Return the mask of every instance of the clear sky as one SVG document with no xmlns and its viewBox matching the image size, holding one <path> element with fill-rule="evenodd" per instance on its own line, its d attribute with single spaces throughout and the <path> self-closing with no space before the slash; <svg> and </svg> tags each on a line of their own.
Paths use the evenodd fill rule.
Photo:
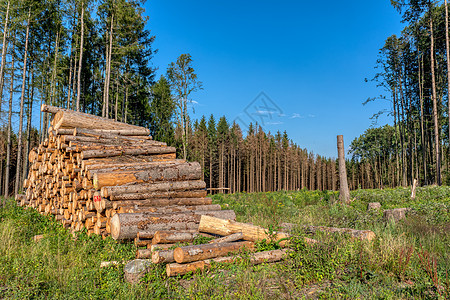
<svg viewBox="0 0 450 300">
<path fill-rule="evenodd" d="M 215 1 L 148 0 L 145 6 L 149 19 L 148 26 L 156 37 L 154 46 L 158 51 L 153 60 L 154 66 L 158 68 L 158 76 L 165 73 L 167 65 L 183 53 L 191 53 L 193 60 L 193 65 L 205 89 L 193 94 L 195 113 L 190 112 L 193 118 L 214 114 L 217 118 L 224 115 L 230 123 L 235 119 L 244 128 L 252 121 L 258 120 L 266 131 L 287 131 L 290 138 L 300 146 L 321 155 L 336 157 L 336 135 L 343 134 L 346 147 L 372 124 L 371 116 L 377 111 L 388 108 L 388 103 L 380 101 L 363 106 L 362 102 L 383 92 L 371 82 L 365 82 L 365 78 L 372 78 L 376 72 L 374 68 L 379 50 L 388 36 L 399 33 L 403 26 L 400 22 L 400 17 L 388 0 L 365 1 L 359 0 L 331 1 Z M 382 126 L 391 119 L 384 117 L 377 123 Z"/>
</svg>

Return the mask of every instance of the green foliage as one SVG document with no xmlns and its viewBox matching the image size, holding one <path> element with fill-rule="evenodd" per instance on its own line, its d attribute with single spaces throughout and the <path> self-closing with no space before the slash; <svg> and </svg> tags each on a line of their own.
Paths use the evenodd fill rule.
<svg viewBox="0 0 450 300">
<path fill-rule="evenodd" d="M 234 264 L 213 264 L 212 268 L 173 278 L 166 278 L 164 265 L 151 265 L 148 272 L 139 285 L 130 285 L 123 282 L 123 269 L 121 264 L 99 269 L 100 261 L 126 261 L 134 257 L 135 247 L 130 243 L 118 243 L 109 238 L 104 240 L 97 236 L 88 236 L 84 233 L 77 234 L 75 239 L 57 222 L 30 209 L 25 210 L 8 201 L 7 206 L 0 209 L 0 298 L 93 299 L 126 298 L 191 299 L 269 299 L 314 297 L 324 299 L 445 299 L 450 286 L 446 278 L 450 263 L 450 223 L 448 209 L 448 197 L 449 187 L 427 187 L 418 189 L 416 200 L 410 201 L 408 189 L 360 190 L 351 192 L 353 202 L 347 206 L 336 202 L 337 196 L 335 192 L 308 191 L 304 190 L 291 192 L 222 194 L 212 196 L 213 200 L 224 208 L 235 210 L 239 221 L 248 222 L 265 227 L 269 236 L 283 229 L 282 222 L 294 223 L 289 243 L 291 251 L 282 262 L 252 266 L 249 252 L 240 252 L 236 254 L 239 258 Z M 336 235 L 318 231 L 311 235 L 302 225 L 319 225 L 373 230 L 377 237 L 371 242 L 362 241 L 343 235 Z M 411 211 L 407 218 L 397 223 L 384 223 L 381 211 L 367 211 L 367 204 L 378 200 L 384 209 L 398 207 L 410 207 Z M 255 243 L 258 251 L 279 249 L 279 244 L 270 239 Z M 44 238 L 38 243 L 32 242 L 35 234 L 44 234 Z M 320 242 L 314 245 L 306 244 L 304 237 L 312 238 Z M 207 242 L 211 238 L 197 237 L 195 244 Z"/>
</svg>

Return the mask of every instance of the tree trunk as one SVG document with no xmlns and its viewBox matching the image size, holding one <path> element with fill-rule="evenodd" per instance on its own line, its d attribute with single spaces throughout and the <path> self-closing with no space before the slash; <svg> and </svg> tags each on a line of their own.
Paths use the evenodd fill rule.
<svg viewBox="0 0 450 300">
<path fill-rule="evenodd" d="M 114 16 L 114 12 L 111 16 L 111 21 L 109 39 L 109 52 L 107 55 L 108 59 L 107 60 L 107 67 L 105 79 L 106 81 L 104 94 L 105 96 L 105 113 L 104 117 L 109 118 L 109 89 L 110 85 L 111 67 L 112 48 L 113 36 L 113 30 Z"/>
<path fill-rule="evenodd" d="M 184 264 L 172 263 L 166 265 L 166 272 L 168 277 L 186 274 L 186 273 L 195 271 L 199 269 L 202 270 L 209 268 L 215 263 L 229 263 L 242 260 L 241 258 L 234 256 L 229 256 L 227 257 L 222 257 L 216 258 Z M 273 250 L 260 252 L 250 255 L 250 263 L 254 265 L 258 264 L 263 263 L 275 262 L 280 260 L 285 257 L 288 252 L 285 248 L 281 250 Z"/>
<path fill-rule="evenodd" d="M 198 235 L 198 233 L 187 231 L 157 231 L 154 236 L 152 242 L 152 244 L 169 244 L 181 242 L 181 243 L 186 242 L 192 242 Z"/>
<path fill-rule="evenodd" d="M 78 70 L 77 91 L 76 107 L 76 111 L 80 111 L 80 107 L 81 87 L 81 76 L 82 66 L 83 56 L 84 36 L 84 1 L 82 1 L 81 6 L 81 14 L 80 18 L 81 24 L 81 31 L 80 46 L 80 50 Z"/>
<path fill-rule="evenodd" d="M 435 70 L 434 51 L 434 39 L 433 22 L 432 11 L 430 8 L 430 34 L 431 38 L 430 55 L 431 66 L 432 88 L 433 114 L 435 144 L 436 173 L 435 183 L 439 186 L 441 185 L 441 168 L 440 145 L 439 129 L 438 110 L 436 90 Z"/>
<path fill-rule="evenodd" d="M 30 72 L 30 75 L 28 87 L 29 91 L 31 88 L 31 95 L 29 95 L 28 100 L 27 122 L 27 126 L 26 133 L 27 131 L 26 145 L 25 147 L 26 151 L 24 155 L 24 161 L 22 175 L 23 175 L 22 180 L 23 183 L 28 175 L 28 157 L 30 150 L 31 140 L 31 126 L 32 112 L 33 106 L 34 88 L 33 83 L 34 73 L 34 69 L 32 68 Z"/>
<path fill-rule="evenodd" d="M 12 40 L 12 45 L 13 45 L 12 49 L 11 68 L 11 75 L 9 106 L 8 120 L 7 131 L 7 147 L 6 168 L 5 173 L 4 196 L 7 198 L 9 195 L 9 180 L 11 164 L 11 153 L 12 143 L 11 139 L 12 123 L 12 106 L 14 90 L 14 60 L 15 56 L 14 54 L 15 48 L 14 50 L 15 36 Z"/>
<path fill-rule="evenodd" d="M 75 128 L 80 127 L 84 129 L 90 129 L 125 130 L 134 130 L 140 134 L 138 135 L 149 135 L 150 133 L 149 129 L 141 127 L 119 122 L 105 118 L 100 117 L 88 114 L 69 110 L 61 110 L 54 115 L 53 125 L 54 129 L 65 128 Z"/>
<path fill-rule="evenodd" d="M 25 95 L 26 75 L 27 65 L 27 61 L 29 34 L 30 21 L 31 13 L 31 6 L 28 12 L 26 34 L 25 41 L 24 58 L 23 65 L 21 97 L 20 107 L 19 122 L 18 143 L 17 150 L 17 154 L 15 184 L 15 194 L 18 194 L 19 188 L 21 181 L 20 172 L 22 168 L 21 167 L 22 161 L 21 163 L 22 155 L 22 141 L 23 121 L 24 101 Z"/>
<path fill-rule="evenodd" d="M 146 183 L 164 180 L 174 181 L 191 180 L 199 180 L 201 177 L 201 169 L 199 163 L 195 162 L 193 163 L 171 164 L 164 164 L 151 167 L 150 166 L 143 170 L 125 170 L 116 172 L 96 173 L 94 174 L 93 179 L 94 188 L 99 189 L 105 186 L 114 186 L 123 185 L 129 183 Z"/>
<path fill-rule="evenodd" d="M 231 210 L 222 210 L 220 211 L 213 211 L 195 212 L 172 214 L 135 213 L 133 214 L 115 214 L 111 220 L 111 236 L 117 240 L 136 238 L 138 232 L 153 232 L 153 236 L 157 231 L 166 230 L 189 230 L 198 228 L 198 224 L 202 215 L 214 216 L 224 218 L 235 219 L 235 213 Z"/>
<path fill-rule="evenodd" d="M 255 247 L 254 242 L 244 241 L 242 242 L 220 243 L 209 244 L 205 244 L 189 246 L 179 247 L 174 250 L 174 258 L 177 263 L 185 263 L 202 260 L 218 257 L 222 257 L 226 255 L 230 252 L 237 251 L 244 248 L 251 251 L 255 251 Z"/>
<path fill-rule="evenodd" d="M 7 1 L 7 6 L 5 20 L 3 35 L 2 50 L 2 59 L 0 69 L 0 115 L 1 117 L 2 107 L 3 95 L 4 77 L 6 60 L 7 40 L 6 38 L 8 34 L 8 23 L 9 19 L 10 1 Z"/>
<path fill-rule="evenodd" d="M 345 156 L 344 145 L 343 136 L 338 134 L 337 139 L 338 156 L 339 164 L 339 168 L 340 188 L 339 197 L 340 201 L 344 203 L 348 203 L 350 202 L 350 198 L 347 179 L 347 175 L 345 161 Z"/>
<path fill-rule="evenodd" d="M 225 236 L 236 233 L 242 232 L 244 240 L 251 241 L 260 241 L 265 239 L 268 242 L 272 241 L 276 242 L 289 237 L 289 235 L 285 233 L 281 232 L 273 232 L 269 233 L 267 229 L 257 226 L 251 224 L 236 222 L 233 220 L 221 219 L 211 216 L 205 215 L 201 217 L 199 227 L 199 231 L 208 233 L 217 234 Z"/>
</svg>

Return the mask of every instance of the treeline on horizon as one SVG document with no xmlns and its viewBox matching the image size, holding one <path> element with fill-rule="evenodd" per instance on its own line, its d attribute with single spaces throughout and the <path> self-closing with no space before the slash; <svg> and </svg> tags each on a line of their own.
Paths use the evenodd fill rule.
<svg viewBox="0 0 450 300">
<path fill-rule="evenodd" d="M 386 101 L 390 107 L 384 112 L 377 112 L 374 118 L 383 113 L 389 114 L 392 118 L 393 127 L 388 125 L 376 128 L 370 128 L 362 135 L 353 141 L 350 147 L 353 160 L 363 164 L 365 170 L 360 169 L 360 173 L 366 173 L 365 178 L 374 183 L 373 188 L 388 186 L 411 185 L 416 178 L 420 185 L 437 184 L 450 184 L 449 137 L 449 120 L 450 104 L 449 100 L 450 76 L 448 7 L 446 1 L 412 0 L 390 1 L 401 15 L 405 26 L 400 35 L 393 35 L 387 38 L 379 53 L 379 58 L 376 64 L 377 73 L 373 80 L 384 91 L 382 96 L 370 98 L 366 101 Z"/>
<path fill-rule="evenodd" d="M 273 134 L 264 132 L 258 124 L 251 124 L 245 134 L 236 123 L 231 124 L 223 117 L 216 119 L 212 116 L 194 120 L 189 114 L 189 104 L 194 93 L 203 86 L 196 76 L 191 55 L 182 54 L 168 66 L 166 74 L 155 79 L 156 67 L 152 65 L 152 57 L 156 50 L 151 47 L 155 38 L 146 27 L 147 20 L 141 0 L 42 0 L 0 0 L 1 53 L 0 84 L 0 190 L 3 195 L 18 191 L 27 173 L 29 150 L 45 139 L 49 122 L 47 114 L 39 114 L 39 128 L 32 127 L 33 108 L 43 103 L 81 111 L 149 128 L 154 138 L 177 147 L 178 157 L 199 161 L 204 171 L 203 178 L 209 188 L 226 189 L 231 192 L 250 192 L 303 189 L 337 190 L 338 185 L 336 161 L 307 151 L 290 140 L 286 132 Z M 352 159 L 347 161 L 347 166 L 350 188 L 375 188 L 408 184 L 418 177 L 423 185 L 436 181 L 431 98 L 429 96 L 430 75 L 427 69 L 426 19 L 428 15 L 424 12 L 416 21 L 422 23 L 420 72 L 414 73 L 414 60 L 404 60 L 415 53 L 411 43 L 407 48 L 394 43 L 394 49 L 384 47 L 381 51 L 379 64 L 382 70 L 375 79 L 392 94 L 394 125 L 381 128 L 372 128 L 352 143 Z M 443 69 L 444 57 L 436 55 L 440 95 L 439 125 L 441 129 L 447 125 L 442 103 L 446 89 L 442 82 L 447 76 Z M 423 110 L 419 115 L 416 87 L 420 87 Z M 442 51 L 442 34 L 438 35 L 434 52 Z M 437 16 L 442 13 L 442 7 L 435 7 L 433 11 Z M 421 85 L 415 86 L 414 79 L 420 75 Z M 441 134 L 438 139 L 443 145 L 447 137 Z"/>
</svg>

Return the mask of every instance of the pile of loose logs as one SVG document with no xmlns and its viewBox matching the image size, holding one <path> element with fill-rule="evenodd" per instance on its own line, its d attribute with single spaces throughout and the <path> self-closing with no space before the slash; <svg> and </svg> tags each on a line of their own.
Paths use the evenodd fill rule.
<svg viewBox="0 0 450 300">
<path fill-rule="evenodd" d="M 199 164 L 176 159 L 176 149 L 165 144 L 151 139 L 148 129 L 84 113 L 43 105 L 41 111 L 52 114 L 51 125 L 48 130 L 48 138 L 36 148 L 30 151 L 29 156 L 30 167 L 28 176 L 24 183 L 25 194 L 16 196 L 20 205 L 34 208 L 44 214 L 51 214 L 66 227 L 74 231 L 79 231 L 86 227 L 88 233 L 95 233 L 105 237 L 109 235 L 116 239 L 135 239 L 138 231 L 147 237 L 152 237 L 156 231 L 167 230 L 184 231 L 188 230 L 197 231 L 201 214 L 235 220 L 235 212 L 228 210 L 221 210 L 219 205 L 212 205 L 211 199 L 206 197 L 205 182 L 201 180 L 201 169 Z"/>
<path fill-rule="evenodd" d="M 164 230 L 158 231 L 150 237 L 145 232 L 139 231 L 135 243 L 138 248 L 136 255 L 137 259 L 127 263 L 124 269 L 126 281 L 136 282 L 145 274 L 147 265 L 165 263 L 167 276 L 183 275 L 191 271 L 207 269 L 215 263 L 229 263 L 243 259 L 236 253 L 244 251 L 251 264 L 259 264 L 265 262 L 273 262 L 281 260 L 289 251 L 286 247 L 289 242 L 289 234 L 281 232 L 270 232 L 266 229 L 251 224 L 202 215 L 197 231 L 168 231 Z M 255 241 L 276 242 L 284 249 L 256 252 Z M 198 236 L 216 237 L 208 242 L 200 244 L 192 244 Z M 314 244 L 315 240 L 305 238 L 305 243 Z M 139 249 L 140 246 L 147 246 L 147 249 Z"/>
</svg>

